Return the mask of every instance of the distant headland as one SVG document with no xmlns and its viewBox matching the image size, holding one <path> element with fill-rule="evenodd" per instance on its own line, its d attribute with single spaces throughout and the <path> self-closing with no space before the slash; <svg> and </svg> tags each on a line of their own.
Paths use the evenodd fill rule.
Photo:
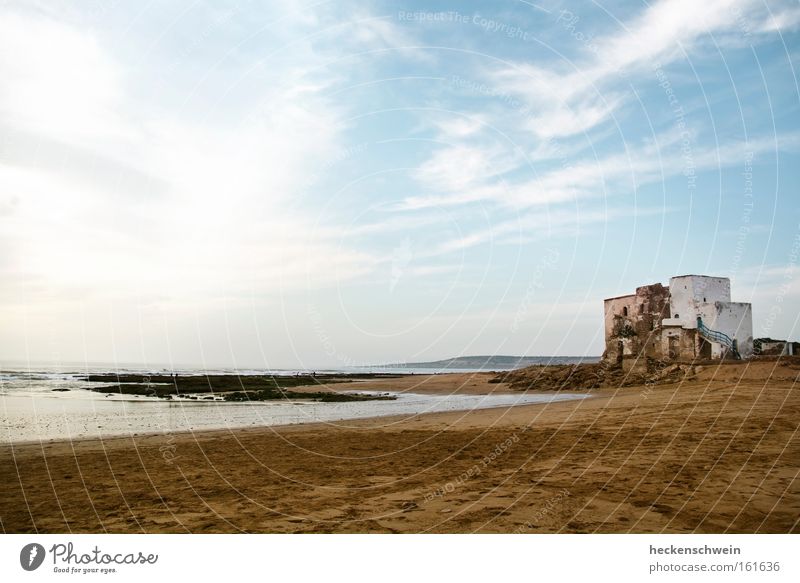
<svg viewBox="0 0 800 583">
<path fill-rule="evenodd" d="M 520 356 L 498 355 L 480 355 L 476 356 L 461 356 L 441 360 L 425 362 L 393 363 L 378 365 L 382 368 L 408 368 L 455 369 L 484 369 L 488 370 L 520 368 L 537 365 L 555 365 L 589 363 L 595 363 L 600 361 L 600 356 Z"/>
</svg>

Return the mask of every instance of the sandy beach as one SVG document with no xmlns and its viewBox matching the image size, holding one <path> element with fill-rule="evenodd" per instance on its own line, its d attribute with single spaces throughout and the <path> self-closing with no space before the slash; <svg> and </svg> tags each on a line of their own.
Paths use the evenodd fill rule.
<svg viewBox="0 0 800 583">
<path fill-rule="evenodd" d="M 800 532 L 800 441 L 796 432 L 800 423 L 799 362 L 786 360 L 708 366 L 689 382 L 592 390 L 585 400 L 478 410 L 276 427 L 2 446 L 0 450 L 0 516 L 3 532 L 281 532 L 450 532 L 535 533 L 650 532 L 779 533 Z M 431 394 L 511 392 L 506 384 L 489 383 L 493 374 L 477 373 L 410 377 L 361 383 L 358 389 L 406 391 Z"/>
</svg>

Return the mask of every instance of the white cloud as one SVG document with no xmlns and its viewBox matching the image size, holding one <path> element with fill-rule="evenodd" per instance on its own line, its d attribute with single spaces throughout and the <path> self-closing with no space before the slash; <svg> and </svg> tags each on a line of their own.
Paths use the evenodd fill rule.
<svg viewBox="0 0 800 583">
<path fill-rule="evenodd" d="M 589 79 L 594 82 L 600 81 L 606 76 L 621 71 L 630 72 L 632 68 L 650 67 L 655 61 L 668 62 L 681 57 L 700 36 L 733 27 L 736 21 L 737 10 L 748 10 L 755 0 L 709 0 L 702 2 L 690 0 L 663 0 L 653 4 L 637 19 L 625 26 L 622 32 L 597 41 L 597 61 L 589 71 Z"/>
<path fill-rule="evenodd" d="M 486 117 L 479 114 L 473 114 L 468 117 L 449 117 L 445 119 L 436 120 L 433 122 L 437 129 L 441 139 L 447 141 L 455 139 L 461 139 L 478 134 L 486 127 Z"/>
<path fill-rule="evenodd" d="M 351 19 L 347 26 L 350 30 L 348 34 L 353 34 L 352 40 L 366 46 L 393 48 L 404 48 L 413 47 L 415 42 L 412 36 L 385 17 L 360 17 Z"/>
<path fill-rule="evenodd" d="M 521 98 L 526 105 L 516 113 L 527 113 L 523 127 L 537 140 L 532 149 L 534 161 L 540 152 L 547 158 L 557 157 L 564 147 L 552 148 L 556 140 L 572 137 L 598 128 L 618 113 L 627 96 L 625 86 L 642 71 L 651 71 L 655 62 L 664 65 L 687 54 L 701 37 L 738 28 L 743 17 L 758 14 L 754 0 L 712 0 L 698 4 L 690 0 L 663 0 L 650 6 L 616 32 L 596 39 L 575 64 L 564 68 L 544 68 L 526 63 L 514 63 L 491 72 L 498 94 Z M 407 197 L 399 207 L 403 209 L 418 209 L 491 201 L 514 208 L 570 202 L 578 198 L 604 196 L 608 192 L 628 192 L 643 184 L 679 174 L 691 163 L 695 171 L 740 163 L 743 153 L 740 144 L 722 144 L 712 150 L 696 148 L 690 161 L 685 160 L 676 147 L 677 132 L 668 132 L 658 137 L 657 143 L 643 148 L 633 144 L 627 152 L 561 166 L 525 183 L 507 180 L 506 174 L 523 164 L 524 156 L 503 156 L 494 149 L 476 142 L 477 124 L 456 120 L 443 129 L 454 142 L 436 153 L 420 167 L 417 177 L 426 193 Z M 508 112 L 502 112 L 479 121 L 487 126 Z M 762 150 L 770 150 L 769 140 L 758 141 L 752 147 Z M 793 19 L 787 16 L 774 19 L 787 26 Z"/>
<path fill-rule="evenodd" d="M 484 228 L 467 233 L 443 242 L 422 253 L 423 258 L 449 254 L 487 243 L 520 245 L 524 241 L 543 239 L 576 232 L 579 228 L 594 224 L 606 223 L 622 217 L 634 217 L 660 215 L 673 210 L 668 208 L 639 207 L 631 209 L 612 208 L 601 210 L 585 210 L 578 212 L 574 211 L 558 210 L 547 213 L 522 213 L 510 219 L 499 221 Z"/>
<path fill-rule="evenodd" d="M 534 134 L 543 139 L 566 137 L 584 132 L 600 124 L 612 115 L 621 99 L 607 94 L 602 100 L 589 98 L 572 106 L 556 106 L 542 114 L 532 117 L 527 126 Z"/>
<path fill-rule="evenodd" d="M 125 122 L 117 111 L 124 89 L 117 64 L 101 48 L 91 34 L 46 18 L 34 18 L 11 12 L 0 12 L 0 67 L 3 83 L 0 93 L 0 116 L 18 126 L 64 139 L 85 143 L 90 140 L 130 138 L 136 134 L 136 129 Z"/>
<path fill-rule="evenodd" d="M 14 200 L 2 200 L 5 253 L 13 258 L 10 276 L 36 278 L 65 298 L 78 291 L 86 297 L 94 297 L 209 302 L 216 298 L 268 293 L 288 288 L 325 286 L 360 275 L 374 266 L 376 260 L 368 253 L 343 247 L 303 211 L 304 203 L 297 198 L 309 170 L 339 150 L 342 112 L 322 96 L 328 85 L 319 77 L 301 78 L 283 71 L 271 71 L 273 83 L 261 96 L 248 96 L 249 111 L 242 112 L 240 124 L 193 120 L 183 113 L 147 107 L 129 97 L 130 65 L 113 57 L 90 32 L 44 16 L 1 12 L 0 17 L 0 126 L 9 128 L 33 144 L 59 142 L 58 149 L 22 149 L 0 158 L 0 192 L 14 193 Z M 133 165 L 143 174 L 135 189 L 121 183 L 120 165 Z"/>
<path fill-rule="evenodd" d="M 765 20 L 758 30 L 775 32 L 797 26 L 797 13 L 789 8 L 768 19 L 755 0 L 709 0 L 701 3 L 691 0 L 662 0 L 652 4 L 637 17 L 621 25 L 622 30 L 595 39 L 576 61 L 560 68 L 545 68 L 525 63 L 515 63 L 491 72 L 491 76 L 499 91 L 521 98 L 539 112 L 531 130 L 544 126 L 544 131 L 538 133 L 545 137 L 565 137 L 592 130 L 607 121 L 626 100 L 622 90 L 613 90 L 614 85 L 626 86 L 631 78 L 659 63 L 665 65 L 690 54 L 697 41 L 708 35 L 735 31 L 741 34 L 742 20 L 760 17 Z"/>
<path fill-rule="evenodd" d="M 415 174 L 416 178 L 428 188 L 444 191 L 461 191 L 483 183 L 507 172 L 517 166 L 518 162 L 517 157 L 498 146 L 490 147 L 476 147 L 464 145 L 455 145 L 437 150 L 432 157 L 419 167 Z"/>
<path fill-rule="evenodd" d="M 680 135 L 673 130 L 658 136 L 654 142 L 632 145 L 625 153 L 611 154 L 599 159 L 586 159 L 550 170 L 531 180 L 515 183 L 487 184 L 479 188 L 450 188 L 448 194 L 412 196 L 403 201 L 403 208 L 416 209 L 464 204 L 481 201 L 492 202 L 516 209 L 569 202 L 583 198 L 598 198 L 631 192 L 637 187 L 681 174 L 689 170 L 695 172 L 712 169 L 741 165 L 747 152 L 758 154 L 797 147 L 798 135 L 788 134 L 775 138 L 759 138 L 744 142 L 734 142 L 723 144 L 716 148 L 698 147 L 691 151 L 691 158 L 685 158 L 679 146 Z M 477 176 L 470 184 L 479 180 Z"/>
<path fill-rule="evenodd" d="M 770 33 L 787 31 L 794 31 L 800 28 L 800 8 L 794 7 L 784 9 L 777 12 L 769 14 L 756 28 L 756 32 L 763 33 Z"/>
</svg>

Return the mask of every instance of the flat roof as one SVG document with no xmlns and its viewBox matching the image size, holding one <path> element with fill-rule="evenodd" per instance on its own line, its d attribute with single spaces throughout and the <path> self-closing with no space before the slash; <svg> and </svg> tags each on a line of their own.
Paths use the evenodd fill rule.
<svg viewBox="0 0 800 583">
<path fill-rule="evenodd" d="M 695 274 L 686 274 L 684 275 L 674 276 L 669 279 L 676 279 L 692 277 L 705 278 L 721 279 L 730 281 L 728 277 L 720 276 L 715 276 Z M 604 298 L 603 302 L 607 301 L 625 298 L 628 297 L 635 297 L 637 293 L 633 292 L 635 293 L 621 295 L 612 297 Z M 657 282 L 655 283 L 642 285 L 637 287 L 647 287 L 659 284 L 662 282 Z M 664 286 L 667 288 L 670 286 Z"/>
<path fill-rule="evenodd" d="M 720 276 L 715 276 L 695 274 L 687 274 L 685 275 L 674 276 L 669 279 L 685 278 L 688 277 L 700 277 L 704 278 L 725 279 L 729 279 L 728 277 Z"/>
</svg>

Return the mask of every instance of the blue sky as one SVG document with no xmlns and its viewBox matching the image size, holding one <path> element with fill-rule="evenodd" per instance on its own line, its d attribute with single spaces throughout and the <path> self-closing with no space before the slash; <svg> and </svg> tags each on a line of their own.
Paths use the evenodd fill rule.
<svg viewBox="0 0 800 583">
<path fill-rule="evenodd" d="M 798 289 L 800 98 L 796 73 L 800 11 L 797 3 L 728 0 L 582 3 L 476 2 L 238 2 L 6 2 L 0 9 L 0 269 L 0 357 L 7 361 L 104 361 L 229 366 L 316 367 L 432 359 L 463 354 L 599 354 L 602 350 L 602 299 L 680 274 L 695 273 L 732 277 L 734 301 L 753 301 L 755 336 L 797 337 Z"/>
</svg>

